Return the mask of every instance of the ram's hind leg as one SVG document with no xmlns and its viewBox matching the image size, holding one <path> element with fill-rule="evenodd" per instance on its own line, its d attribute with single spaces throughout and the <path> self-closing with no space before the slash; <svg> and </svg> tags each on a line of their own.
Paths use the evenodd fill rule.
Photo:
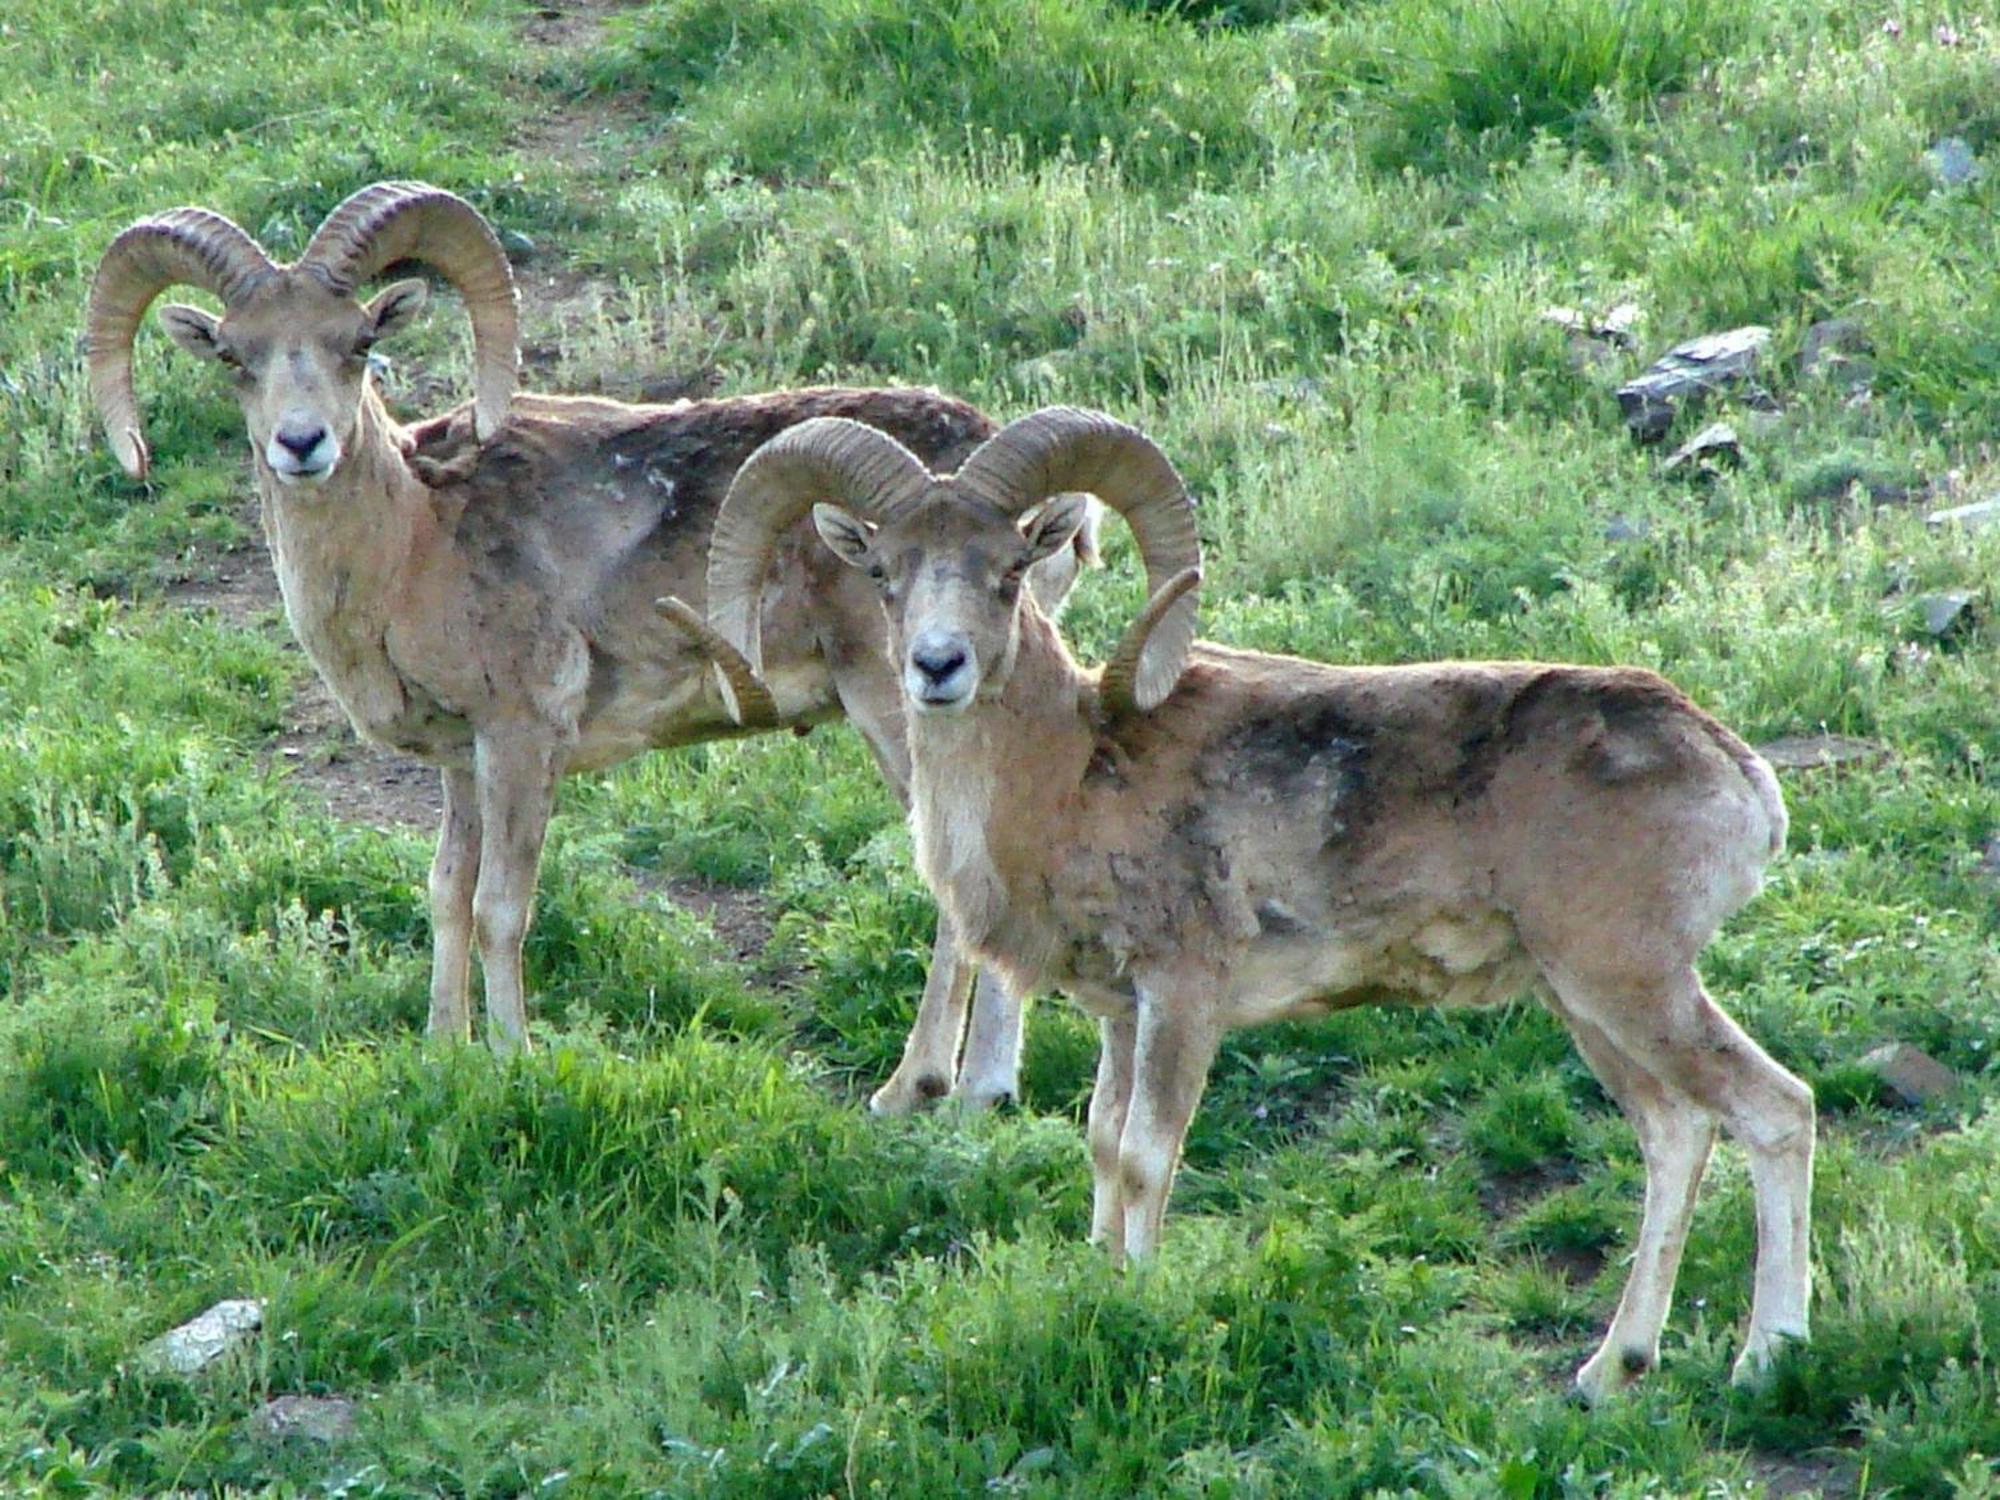
<svg viewBox="0 0 2000 1500">
<path fill-rule="evenodd" d="M 1168 1199 L 1187 1130 L 1219 1045 L 1221 1032 L 1203 1011 L 1205 996 L 1182 986 L 1194 982 L 1190 976 L 1163 985 L 1143 984 L 1139 987 L 1131 1096 L 1119 1145 L 1119 1182 L 1124 1221 L 1123 1250 L 1128 1257 L 1142 1261 L 1157 1249 Z"/>
<path fill-rule="evenodd" d="M 878 1116 L 902 1116 L 932 1104 L 949 1092 L 974 974 L 973 968 L 960 953 L 953 928 L 941 909 L 930 963 L 920 1004 L 897 1069 L 869 1100 L 869 1111 Z"/>
<path fill-rule="evenodd" d="M 1136 1017 L 1130 1012 L 1099 1018 L 1100 1056 L 1088 1114 L 1087 1133 L 1093 1168 L 1093 1205 L 1090 1240 L 1107 1248 L 1116 1263 L 1124 1256 L 1124 1214 L 1120 1167 L 1122 1139 L 1132 1092 Z"/>
<path fill-rule="evenodd" d="M 439 838 L 429 876 L 429 900 L 433 934 L 433 958 L 427 1033 L 434 1038 L 463 1042 L 470 1037 L 469 985 L 475 884 L 478 879 L 481 841 L 478 801 L 474 777 L 469 770 L 448 768 L 442 771 L 443 809 Z"/>
<path fill-rule="evenodd" d="M 1646 1168 L 1644 1206 L 1627 1282 L 1603 1344 L 1576 1374 L 1576 1387 L 1593 1404 L 1623 1388 L 1657 1363 L 1660 1334 L 1667 1318 L 1692 1212 L 1717 1130 L 1717 1119 L 1623 1054 L 1599 1028 L 1556 1003 L 1552 1007 L 1561 1015 L 1588 1066 L 1635 1127 Z"/>
<path fill-rule="evenodd" d="M 565 752 L 550 735 L 519 726 L 511 732 L 480 736 L 475 753 L 481 828 L 479 871 L 473 898 L 473 920 L 484 974 L 489 1047 L 503 1055 L 527 1046 L 523 948 L 538 879 L 539 864 Z"/>
<path fill-rule="evenodd" d="M 1755 1199 L 1758 1245 L 1750 1328 L 1733 1374 L 1739 1384 L 1760 1378 L 1779 1344 L 1808 1337 L 1810 1196 L 1815 1124 L 1811 1089 L 1774 1061 L 1711 1001 L 1691 967 L 1654 986 L 1587 986 L 1553 973 L 1559 1008 L 1583 1043 L 1577 1021 L 1596 1028 L 1620 1059 L 1682 1105 L 1717 1118 L 1746 1151 Z M 1648 1215 L 1653 1205 L 1653 1160 L 1649 1151 Z"/>
</svg>

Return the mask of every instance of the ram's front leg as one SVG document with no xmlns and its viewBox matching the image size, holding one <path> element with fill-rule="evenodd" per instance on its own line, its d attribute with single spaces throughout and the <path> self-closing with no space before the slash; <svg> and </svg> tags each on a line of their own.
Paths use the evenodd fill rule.
<svg viewBox="0 0 2000 1500">
<path fill-rule="evenodd" d="M 1025 999 L 990 969 L 981 969 L 975 984 L 952 1098 L 968 1111 L 983 1111 L 1019 1097 L 1019 1064 L 1023 1035 Z"/>
<path fill-rule="evenodd" d="M 477 736 L 475 758 L 480 827 L 479 871 L 473 898 L 473 923 L 484 973 L 489 1047 L 502 1056 L 527 1046 L 522 952 L 537 883 L 540 858 L 568 743 L 540 726 L 517 726 Z"/>
<path fill-rule="evenodd" d="M 469 986 L 475 886 L 479 872 L 481 838 L 478 796 L 472 771 L 449 767 L 442 772 L 443 808 L 439 837 L 429 876 L 429 899 L 433 933 L 433 959 L 427 1032 L 432 1038 L 463 1042 L 470 1037 Z"/>
<path fill-rule="evenodd" d="M 950 1089 L 973 976 L 973 968 L 960 954 L 952 925 L 940 910 L 932 956 L 921 1001 L 900 1062 L 894 1073 L 869 1100 L 869 1110 L 878 1117 L 909 1114 L 941 1099 Z"/>
<path fill-rule="evenodd" d="M 897 1069 L 868 1101 L 872 1115 L 901 1116 L 925 1108 L 951 1092 L 956 1073 L 959 1098 L 980 1109 L 1016 1092 L 1021 1007 L 997 981 L 981 976 L 973 1039 L 967 1042 L 967 1075 L 957 1070 L 975 969 L 962 952 L 949 916 L 940 908 L 931 960 L 918 1010 Z M 893 673 L 882 671 L 881 647 L 867 645 L 850 651 L 835 668 L 835 690 L 850 721 L 861 734 L 901 805 L 908 808 L 910 775 L 900 691 Z M 867 619 L 880 617 L 871 603 Z M 865 671 L 853 666 L 857 660 L 869 663 Z"/>
</svg>

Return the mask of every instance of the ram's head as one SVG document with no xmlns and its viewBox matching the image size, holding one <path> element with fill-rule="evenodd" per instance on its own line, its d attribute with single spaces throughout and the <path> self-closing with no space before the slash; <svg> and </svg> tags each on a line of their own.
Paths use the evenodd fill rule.
<svg viewBox="0 0 2000 1500">
<path fill-rule="evenodd" d="M 148 308 L 167 287 L 186 283 L 213 293 L 224 305 L 220 316 L 183 304 L 163 307 L 160 320 L 180 347 L 223 365 L 231 375 L 261 468 L 282 485 L 324 483 L 352 450 L 370 379 L 368 354 L 377 341 L 405 326 L 423 305 L 426 287 L 420 280 L 397 281 L 363 303 L 356 294 L 391 264 L 412 260 L 430 263 L 458 289 L 471 318 L 477 351 L 475 427 L 482 440 L 499 428 L 515 386 L 518 331 L 515 291 L 504 252 L 484 218 L 460 197 L 424 184 L 387 182 L 361 189 L 328 215 L 297 262 L 280 266 L 233 221 L 203 208 L 181 208 L 135 223 L 114 239 L 97 268 L 88 303 L 87 346 L 92 397 L 113 448 L 129 476 L 143 479 L 149 462 L 132 381 L 133 337 Z"/>
</svg>

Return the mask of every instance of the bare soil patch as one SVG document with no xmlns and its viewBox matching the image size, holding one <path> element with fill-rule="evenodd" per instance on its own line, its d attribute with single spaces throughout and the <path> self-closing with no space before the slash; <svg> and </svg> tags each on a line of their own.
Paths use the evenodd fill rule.
<svg viewBox="0 0 2000 1500">
<path fill-rule="evenodd" d="M 1752 1476 L 1763 1483 L 1770 1500 L 1786 1500 L 1790 1497 L 1817 1497 L 1821 1500 L 1850 1500 L 1857 1492 L 1857 1476 L 1854 1461 L 1844 1457 L 1782 1456 L 1752 1453 L 1748 1466 Z"/>
</svg>

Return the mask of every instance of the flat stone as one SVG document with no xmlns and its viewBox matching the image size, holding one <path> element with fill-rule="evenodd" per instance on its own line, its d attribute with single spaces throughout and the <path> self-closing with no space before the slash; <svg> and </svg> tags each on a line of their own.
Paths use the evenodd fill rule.
<svg viewBox="0 0 2000 1500">
<path fill-rule="evenodd" d="M 1982 169 L 1974 150 L 1963 137 L 1949 136 L 1940 139 L 1924 153 L 1926 161 L 1940 181 L 1946 186 L 1959 186 L 1972 181 L 1982 175 Z"/>
<path fill-rule="evenodd" d="M 1265 379 L 1251 382 L 1249 388 L 1258 394 L 1273 399 L 1304 404 L 1318 404 L 1322 399 L 1322 381 L 1310 375 L 1276 379 Z"/>
<path fill-rule="evenodd" d="M 245 1346 L 262 1324 L 263 1302 L 257 1298 L 220 1301 L 196 1317 L 152 1341 L 140 1351 L 142 1367 L 184 1375 L 197 1373 L 235 1350 Z"/>
<path fill-rule="evenodd" d="M 1861 1059 L 1861 1066 L 1873 1072 L 1892 1093 L 1905 1104 L 1920 1105 L 1949 1095 L 1960 1086 L 1960 1080 L 1954 1072 L 1915 1046 L 1905 1043 L 1892 1043 L 1871 1051 Z"/>
<path fill-rule="evenodd" d="M 1917 600 L 1925 630 L 1934 637 L 1943 637 L 1969 619 L 1972 606 L 1977 596 L 1972 590 L 1949 590 L 1922 596 Z"/>
<path fill-rule="evenodd" d="M 1697 403 L 1719 389 L 1746 382 L 1772 331 L 1761 324 L 1693 338 L 1671 348 L 1643 373 L 1618 388 L 1616 394 L 1628 425 L 1642 441 L 1657 441 L 1671 428 L 1680 402 Z"/>
<path fill-rule="evenodd" d="M 1614 305 L 1596 323 L 1592 330 L 1595 335 L 1623 345 L 1632 345 L 1638 324 L 1643 320 L 1643 311 L 1636 302 L 1627 301 Z"/>
<path fill-rule="evenodd" d="M 1593 316 L 1573 307 L 1554 305 L 1543 309 L 1540 315 L 1543 320 L 1553 323 L 1569 332 L 1624 347 L 1630 347 L 1634 341 L 1634 330 L 1644 315 L 1637 303 L 1628 301 L 1615 305 L 1600 316 Z"/>
<path fill-rule="evenodd" d="M 1752 748 L 1775 768 L 1790 770 L 1809 770 L 1833 766 L 1872 764 L 1888 759 L 1888 748 L 1876 742 L 1851 736 L 1822 733 L 1781 737 Z"/>
<path fill-rule="evenodd" d="M 305 1395 L 285 1395 L 268 1401 L 245 1418 L 246 1426 L 258 1436 L 281 1441 L 294 1439 L 330 1445 L 353 1437 L 357 1404 L 345 1397 L 324 1397 Z"/>
<path fill-rule="evenodd" d="M 1651 523 L 1643 518 L 1633 519 L 1620 514 L 1615 514 L 1606 521 L 1603 531 L 1605 540 L 1614 544 L 1642 540 L 1652 533 Z"/>
<path fill-rule="evenodd" d="M 1925 519 L 1929 526 L 1958 525 L 1974 530 L 2000 519 L 2000 494 L 1986 500 L 1930 512 Z"/>
<path fill-rule="evenodd" d="M 1721 465 L 1736 466 L 1741 460 L 1741 448 L 1736 429 L 1729 422 L 1715 422 L 1704 428 L 1671 454 L 1661 466 L 1662 474 L 1686 468 L 1693 472 L 1711 473 Z"/>
<path fill-rule="evenodd" d="M 1818 321 L 1809 326 L 1803 337 L 1799 359 L 1801 374 L 1807 377 L 1833 381 L 1845 387 L 1865 385 L 1872 379 L 1873 365 L 1864 357 L 1872 348 L 1862 324 L 1853 319 L 1835 318 Z"/>
</svg>

